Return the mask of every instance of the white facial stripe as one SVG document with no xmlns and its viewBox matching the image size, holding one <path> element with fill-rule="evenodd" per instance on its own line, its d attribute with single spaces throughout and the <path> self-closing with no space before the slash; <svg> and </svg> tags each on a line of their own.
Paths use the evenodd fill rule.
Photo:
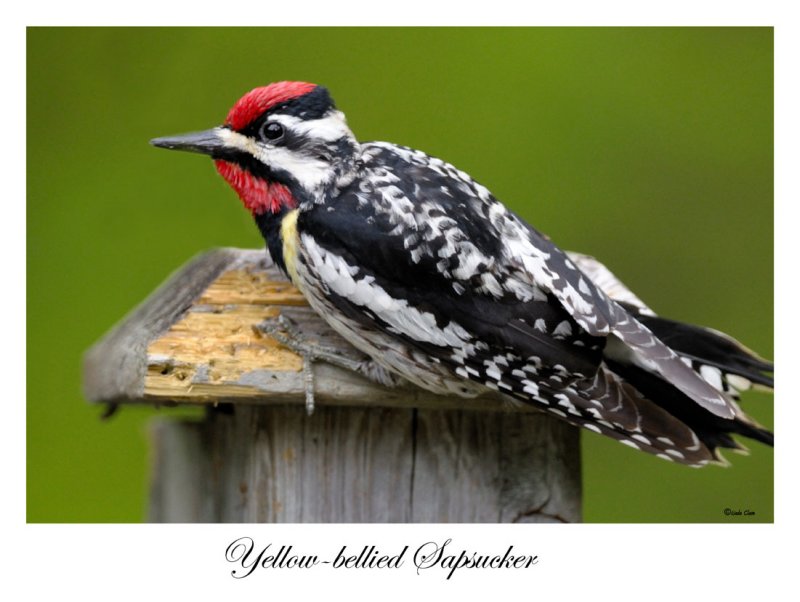
<svg viewBox="0 0 800 602">
<path fill-rule="evenodd" d="M 303 135 L 312 134 L 314 138 L 330 142 L 338 140 L 344 136 L 352 136 L 347 124 L 343 113 L 339 111 L 329 111 L 323 118 L 312 120 L 304 120 L 298 117 L 289 115 L 275 115 L 270 117 L 270 121 L 278 122 L 294 132 Z"/>
<path fill-rule="evenodd" d="M 306 190 L 312 190 L 331 178 L 330 164 L 314 157 L 310 157 L 291 151 L 284 147 L 275 147 L 259 143 L 251 138 L 226 128 L 217 128 L 217 134 L 226 146 L 248 153 L 266 165 L 289 172 Z"/>
<path fill-rule="evenodd" d="M 250 154 L 257 157 L 258 149 L 258 144 L 250 138 L 228 128 L 216 128 L 216 132 L 221 141 L 227 146 Z"/>
<path fill-rule="evenodd" d="M 254 156 L 263 163 L 277 169 L 284 170 L 297 180 L 302 187 L 308 190 L 312 190 L 332 178 L 331 165 L 314 157 L 299 154 L 284 147 L 259 146 Z"/>
</svg>

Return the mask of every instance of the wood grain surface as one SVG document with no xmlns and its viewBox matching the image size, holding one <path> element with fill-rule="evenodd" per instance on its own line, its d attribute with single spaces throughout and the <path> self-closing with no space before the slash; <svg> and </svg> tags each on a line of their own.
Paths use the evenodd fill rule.
<svg viewBox="0 0 800 602">
<path fill-rule="evenodd" d="M 203 421 L 158 419 L 151 426 L 151 476 L 149 520 L 157 522 L 573 522 L 581 519 L 579 436 L 576 428 L 491 393 L 476 399 L 437 396 L 411 385 L 389 389 L 325 363 L 314 363 L 316 412 L 306 416 L 302 358 L 253 328 L 264 320 L 286 315 L 307 337 L 359 360 L 363 356 L 329 328 L 272 264 L 264 250 L 219 249 L 202 254 L 172 275 L 162 286 L 88 351 L 84 359 L 84 390 L 90 402 L 114 404 L 200 404 L 208 408 Z"/>
</svg>

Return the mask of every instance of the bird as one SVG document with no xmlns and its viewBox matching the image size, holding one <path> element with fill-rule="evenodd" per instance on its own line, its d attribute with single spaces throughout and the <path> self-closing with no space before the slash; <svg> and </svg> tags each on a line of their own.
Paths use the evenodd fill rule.
<svg viewBox="0 0 800 602">
<path fill-rule="evenodd" d="M 308 82 L 282 81 L 253 89 L 236 101 L 222 124 L 204 131 L 152 139 L 153 146 L 208 155 L 253 217 L 273 261 L 335 331 L 366 356 L 364 362 L 341 363 L 389 386 L 407 381 L 432 392 L 469 398 L 491 391 L 512 402 L 532 406 L 556 418 L 672 462 L 694 467 L 727 463 L 720 450 L 748 451 L 733 435 L 740 435 L 773 446 L 774 435 L 739 408 L 740 393 L 749 389 L 773 390 L 774 365 L 726 334 L 657 315 L 598 260 L 588 255 L 565 251 L 499 201 L 487 188 L 450 163 L 409 147 L 385 142 L 359 142 L 326 87 Z M 281 341 L 292 344 L 308 358 L 337 362 L 328 352 L 315 352 L 287 327 Z"/>
</svg>

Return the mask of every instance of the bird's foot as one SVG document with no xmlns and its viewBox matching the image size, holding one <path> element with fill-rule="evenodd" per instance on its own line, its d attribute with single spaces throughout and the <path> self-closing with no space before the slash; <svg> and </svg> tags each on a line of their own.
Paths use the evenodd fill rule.
<svg viewBox="0 0 800 602">
<path fill-rule="evenodd" d="M 305 402 L 306 410 L 309 415 L 313 413 L 315 405 L 314 398 L 314 383 L 313 362 L 322 361 L 349 371 L 357 373 L 376 383 L 391 387 L 399 385 L 403 380 L 399 377 L 394 375 L 370 359 L 357 360 L 349 357 L 337 349 L 325 346 L 313 341 L 309 341 L 305 334 L 301 332 L 295 323 L 284 315 L 280 315 L 275 318 L 267 319 L 253 327 L 257 334 L 266 334 L 303 358 L 303 369 L 305 389 Z"/>
</svg>

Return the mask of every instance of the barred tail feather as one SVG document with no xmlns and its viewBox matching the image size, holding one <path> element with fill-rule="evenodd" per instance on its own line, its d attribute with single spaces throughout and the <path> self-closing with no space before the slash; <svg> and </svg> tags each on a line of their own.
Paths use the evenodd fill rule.
<svg viewBox="0 0 800 602">
<path fill-rule="evenodd" d="M 717 451 L 722 448 L 744 451 L 744 447 L 733 439 L 731 435 L 738 434 L 772 446 L 774 442 L 773 434 L 744 414 L 735 402 L 731 402 L 735 409 L 734 419 L 724 419 L 709 412 L 700 407 L 679 390 L 652 374 L 634 365 L 616 363 L 609 360 L 608 367 L 653 403 L 690 428 L 713 454 L 716 460 L 723 460 Z"/>
<path fill-rule="evenodd" d="M 623 307 L 629 311 L 661 341 L 674 351 L 683 362 L 724 396 L 729 402 L 734 415 L 729 419 L 715 414 L 696 404 L 680 390 L 654 373 L 621 358 L 612 351 L 606 354 L 606 362 L 610 369 L 646 397 L 692 429 L 717 460 L 722 461 L 719 450 L 725 448 L 746 452 L 745 447 L 732 438 L 732 434 L 741 435 L 772 446 L 774 442 L 774 435 L 743 412 L 737 403 L 740 392 L 755 387 L 769 390 L 773 389 L 773 363 L 760 357 L 729 336 L 720 332 L 645 313 L 637 313 L 635 306 L 622 303 Z"/>
<path fill-rule="evenodd" d="M 774 388 L 774 364 L 762 358 L 728 335 L 717 331 L 656 316 L 638 315 L 638 319 L 666 344 L 692 363 L 693 368 L 719 389 L 725 392 L 746 390 L 754 386 L 770 390 Z M 716 369 L 718 376 L 708 369 L 704 370 L 703 366 Z"/>
<path fill-rule="evenodd" d="M 732 419 L 735 415 L 735 411 L 729 398 L 686 365 L 677 353 L 652 332 L 639 318 L 612 301 L 612 309 L 614 318 L 612 334 L 608 339 L 604 355 L 614 361 L 633 364 L 664 379 L 709 412 L 726 419 Z"/>
</svg>

